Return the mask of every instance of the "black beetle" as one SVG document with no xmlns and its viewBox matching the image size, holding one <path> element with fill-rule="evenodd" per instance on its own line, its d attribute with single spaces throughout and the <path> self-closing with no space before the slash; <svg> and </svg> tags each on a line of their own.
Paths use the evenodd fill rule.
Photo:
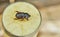
<svg viewBox="0 0 60 37">
<path fill-rule="evenodd" d="M 27 21 L 28 19 L 31 15 L 30 15 L 27 13 L 16 11 L 17 12 L 15 16 L 16 16 L 17 19 L 21 19 L 24 20 L 24 17 Z"/>
</svg>

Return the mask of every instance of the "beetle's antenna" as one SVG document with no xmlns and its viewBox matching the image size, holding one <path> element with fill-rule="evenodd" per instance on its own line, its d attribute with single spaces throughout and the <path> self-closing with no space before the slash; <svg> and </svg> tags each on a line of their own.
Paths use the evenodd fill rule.
<svg viewBox="0 0 60 37">
<path fill-rule="evenodd" d="M 20 11 L 15 11 L 18 12 Z"/>
</svg>

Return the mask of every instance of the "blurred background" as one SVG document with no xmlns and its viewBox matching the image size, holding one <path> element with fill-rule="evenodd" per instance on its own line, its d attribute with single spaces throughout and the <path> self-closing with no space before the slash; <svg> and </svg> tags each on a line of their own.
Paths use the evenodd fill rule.
<svg viewBox="0 0 60 37">
<path fill-rule="evenodd" d="M 4 30 L 2 26 L 2 14 L 5 8 L 10 4 L 15 3 L 13 2 L 23 1 L 28 2 L 33 4 L 37 7 L 41 14 L 42 18 L 42 23 L 40 27 L 39 31 L 36 37 L 60 37 L 60 0 L 0 0 L 0 37 L 8 36 L 4 33 Z"/>
</svg>

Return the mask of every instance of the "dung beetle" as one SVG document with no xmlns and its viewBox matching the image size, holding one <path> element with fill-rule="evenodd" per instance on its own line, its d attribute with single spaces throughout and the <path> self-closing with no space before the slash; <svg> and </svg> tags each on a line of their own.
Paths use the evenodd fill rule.
<svg viewBox="0 0 60 37">
<path fill-rule="evenodd" d="M 32 15 L 30 15 L 27 13 L 16 11 L 17 12 L 15 16 L 16 16 L 17 19 L 21 19 L 24 20 L 24 19 L 28 20 L 28 18 Z"/>
</svg>

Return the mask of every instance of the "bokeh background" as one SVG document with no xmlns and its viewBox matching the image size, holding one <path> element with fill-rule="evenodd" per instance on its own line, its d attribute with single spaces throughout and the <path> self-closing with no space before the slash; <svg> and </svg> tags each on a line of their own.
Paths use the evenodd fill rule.
<svg viewBox="0 0 60 37">
<path fill-rule="evenodd" d="M 23 1 L 28 2 L 33 4 L 37 7 L 41 14 L 42 18 L 42 22 L 39 30 L 36 36 L 37 37 L 60 37 L 60 0 L 0 0 L 0 37 L 4 37 L 9 35 L 5 34 L 4 30 L 2 26 L 2 15 L 5 8 L 10 4 L 15 3 L 13 2 Z"/>
</svg>

